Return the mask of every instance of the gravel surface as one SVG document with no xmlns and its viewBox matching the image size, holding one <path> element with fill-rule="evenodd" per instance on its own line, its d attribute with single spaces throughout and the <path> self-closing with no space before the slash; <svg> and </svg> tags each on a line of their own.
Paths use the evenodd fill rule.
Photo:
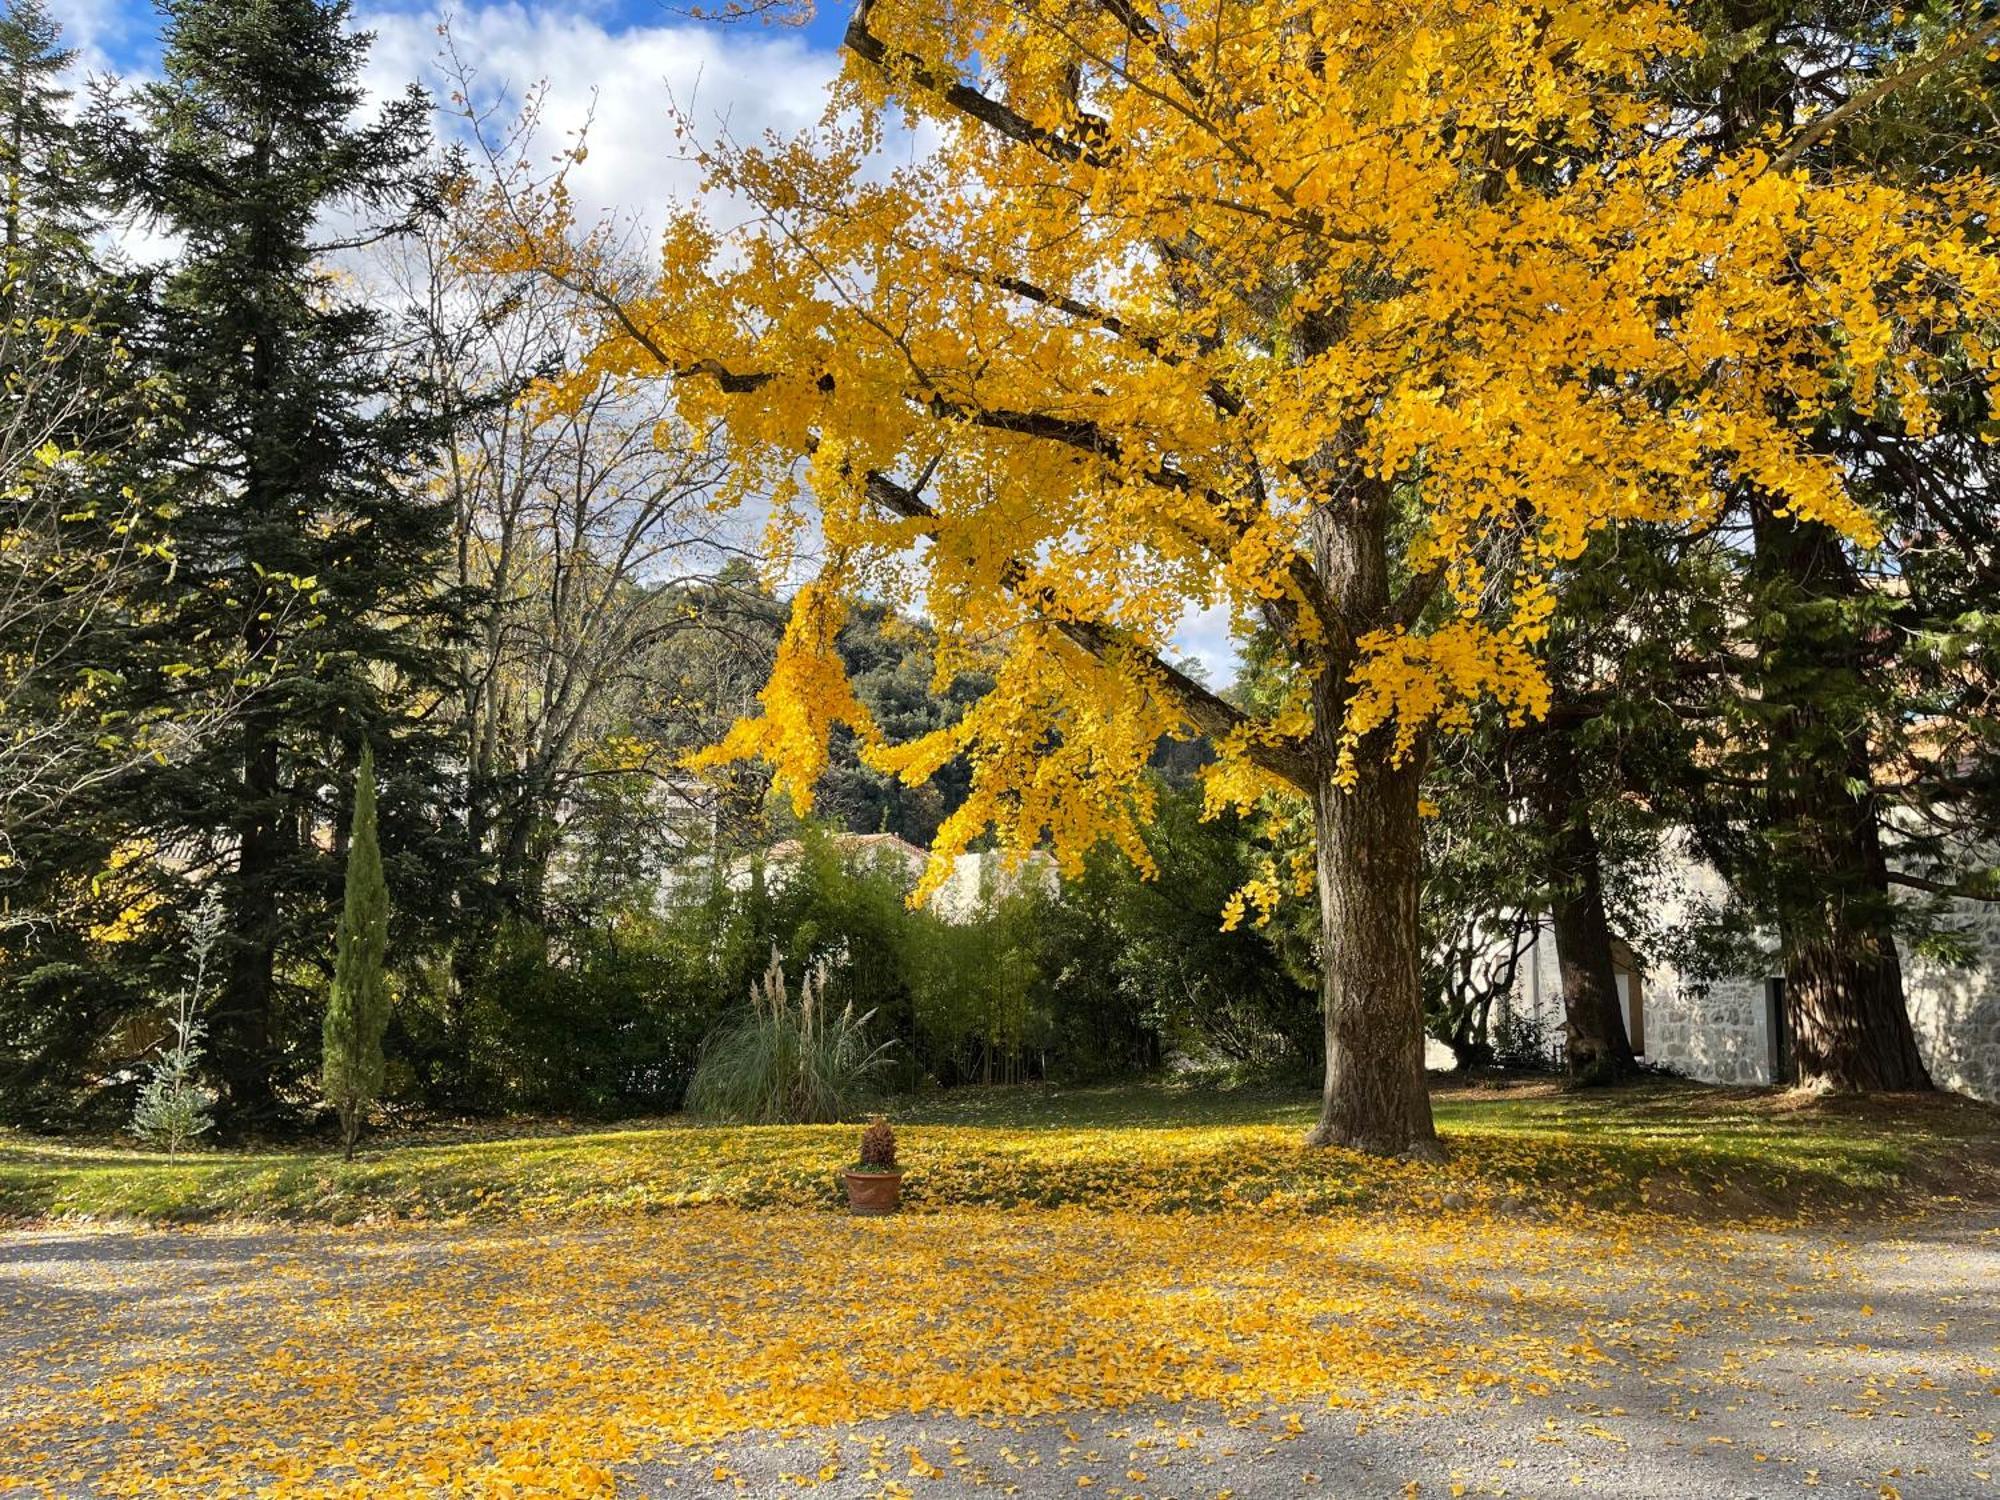
<svg viewBox="0 0 2000 1500">
<path fill-rule="evenodd" d="M 1747 1291 L 1743 1319 L 1718 1318 L 1679 1341 L 1589 1362 L 1590 1378 L 1525 1392 L 1518 1384 L 1423 1403 L 1382 1400 L 1330 1409 L 1316 1402 L 1227 1411 L 1211 1406 L 1169 1406 L 995 1421 L 934 1413 L 788 1437 L 749 1432 L 712 1449 L 660 1452 L 618 1467 L 618 1495 L 924 1495 L 979 1489 L 1030 1497 L 1596 1495 L 1680 1500 L 1808 1493 L 1949 1500 L 2000 1493 L 2000 1228 L 1991 1218 L 1942 1221 L 1909 1231 L 1758 1232 L 1751 1261 L 1794 1286 L 1769 1304 Z M 308 1283 L 318 1299 L 367 1271 L 354 1235 L 332 1230 L 206 1230 L 190 1234 L 55 1230 L 0 1235 L 0 1494 L 102 1495 L 92 1456 L 124 1420 L 106 1385 L 98 1433 L 69 1440 L 60 1466 L 26 1469 L 8 1425 L 35 1417 L 56 1372 L 79 1392 L 150 1338 L 166 1351 L 215 1318 L 281 1317 Z M 398 1246 L 400 1284 L 421 1298 L 427 1273 L 481 1238 L 436 1228 L 373 1231 Z M 156 1418 L 229 1376 L 227 1350 L 147 1383 L 148 1415 Z M 1558 1339 L 1598 1339 L 1647 1310 L 1621 1305 L 1613 1288 L 1584 1325 L 1553 1329 Z M 610 1230 L 534 1229 L 536 1245 L 588 1261 Z M 92 1349 L 91 1329 L 116 1330 L 118 1354 Z M 168 1484 L 162 1493 L 215 1494 L 217 1486 Z M 1630 1296 L 1653 1296 L 1657 1282 L 1634 1274 Z M 658 1315 L 635 1302 L 622 1316 Z"/>
</svg>

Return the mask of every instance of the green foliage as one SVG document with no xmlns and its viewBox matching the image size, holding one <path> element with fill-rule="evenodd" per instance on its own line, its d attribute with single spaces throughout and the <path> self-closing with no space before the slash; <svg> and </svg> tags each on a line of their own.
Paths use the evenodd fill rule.
<svg viewBox="0 0 2000 1500">
<path fill-rule="evenodd" d="M 703 904 L 666 915 L 616 909 L 589 927 L 548 928 L 516 918 L 501 923 L 477 966 L 453 975 L 438 967 L 416 975 L 398 1017 L 411 1077 L 408 1096 L 443 1108 L 611 1117 L 678 1109 L 704 1039 L 740 988 L 723 989 L 719 975 L 737 971 L 727 954 L 711 951 L 711 910 L 721 922 L 726 907 Z"/>
<path fill-rule="evenodd" d="M 380 1096 L 385 1074 L 382 1040 L 389 1020 L 390 1002 L 383 962 L 387 939 L 389 904 L 376 828 L 374 760 L 371 749 L 364 744 L 357 776 L 345 880 L 345 898 L 337 930 L 335 967 L 323 1026 L 322 1089 L 339 1116 L 345 1155 L 352 1157 L 367 1106 Z"/>
<path fill-rule="evenodd" d="M 1253 1072 L 1310 1073 L 1322 1054 L 1322 1032 L 1313 956 L 1318 921 L 1310 902 L 1286 902 L 1270 925 L 1223 930 L 1221 916 L 1229 897 L 1281 853 L 1246 822 L 1229 813 L 1204 821 L 1196 788 L 1164 787 L 1155 823 L 1144 834 L 1159 875 L 1146 881 L 1122 858 L 1095 858 L 1046 919 L 1051 993 L 1063 998 L 1058 1018 L 1066 1057 L 1095 1064 L 1086 1071 L 1108 1074 L 1157 1063 L 1168 1050 L 1191 1062 Z"/>
<path fill-rule="evenodd" d="M 179 624 L 186 640 L 235 640 L 266 681 L 223 735 L 151 771 L 125 817 L 199 853 L 217 872 L 230 914 L 229 956 L 209 1038 L 229 1123 L 277 1123 L 311 1071 L 320 973 L 339 865 L 323 834 L 341 815 L 327 771 L 357 739 L 396 748 L 396 777 L 381 786 L 384 853 L 412 881 L 450 880 L 451 831 L 422 806 L 435 720 L 410 711 L 439 681 L 436 640 L 461 603 L 438 577 L 449 508 L 411 475 L 441 439 L 441 420 L 377 299 L 331 266 L 324 229 L 332 221 L 358 243 L 392 242 L 435 202 L 426 98 L 416 89 L 371 102 L 362 80 L 369 44 L 341 0 L 168 0 L 158 74 L 131 91 L 106 91 L 93 117 L 108 192 L 178 249 L 156 279 L 143 347 L 176 394 L 175 571 L 192 604 Z M 442 898 L 413 906 L 412 928 L 452 907 Z"/>
<path fill-rule="evenodd" d="M 856 1014 L 851 1000 L 836 1014 L 826 996 L 827 967 L 824 960 L 808 970 L 795 1000 L 790 994 L 781 958 L 774 949 L 766 975 L 751 987 L 751 1010 L 724 1023 L 706 1044 L 688 1093 L 688 1108 L 700 1116 L 759 1124 L 827 1123 L 851 1117 L 884 1068 L 889 1042 L 871 1045 L 866 1031 L 874 1011 Z"/>
<path fill-rule="evenodd" d="M 90 237 L 96 226 L 94 186 L 86 166 L 87 145 L 79 136 L 69 106 L 71 95 L 61 82 L 75 60 L 75 51 L 61 46 L 61 28 L 41 0 L 9 0 L 0 13 L 0 117 L 6 128 L 0 131 L 0 220 L 7 260 L 0 305 L 10 316 L 21 304 L 41 301 L 22 288 L 23 272 L 59 265 L 87 274 L 91 267 Z"/>
<path fill-rule="evenodd" d="M 1002 892 L 976 920 L 949 920 L 928 909 L 908 914 L 900 940 L 900 955 L 912 998 L 915 1042 L 927 1073 L 941 1082 L 1014 1082 L 1039 1074 L 1053 1051 L 1064 1063 L 1060 1041 L 1063 1001 L 1056 988 L 1058 957 L 1049 940 L 1057 917 L 1054 903 L 1043 891 L 1030 887 Z M 1083 1004 L 1083 997 L 1071 995 L 1068 1004 Z"/>
<path fill-rule="evenodd" d="M 1560 1041 L 1552 1032 L 1548 1020 L 1538 1011 L 1514 1008 L 1507 997 L 1503 997 L 1491 1031 L 1492 1061 L 1507 1070 L 1526 1072 L 1547 1072 L 1557 1067 L 1562 1050 Z"/>
</svg>

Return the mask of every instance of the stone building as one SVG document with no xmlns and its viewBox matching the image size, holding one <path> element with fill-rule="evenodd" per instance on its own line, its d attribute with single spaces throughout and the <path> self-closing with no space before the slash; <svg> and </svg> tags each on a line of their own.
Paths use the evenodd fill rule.
<svg viewBox="0 0 2000 1500">
<path fill-rule="evenodd" d="M 1635 954 L 1618 944 L 1619 984 L 1629 1032 L 1641 1059 L 1707 1082 L 1743 1085 L 1766 1084 L 1789 1077 L 1790 1059 L 1782 1005 L 1782 983 L 1775 962 L 1766 970 L 1703 983 L 1682 975 L 1670 964 Z M 1904 951 L 1902 957 L 1906 993 L 1917 1042 L 1936 1086 L 2000 1103 L 2000 904 L 1959 901 L 1952 913 L 1979 955 L 1971 967 L 1951 967 Z M 1560 982 L 1553 934 L 1544 926 L 1522 962 L 1509 1003 L 1516 1013 L 1540 1017 L 1552 1037 L 1561 1036 Z M 1660 912 L 1661 926 L 1671 927 L 1693 901 L 1720 893 L 1720 878 L 1704 866 L 1686 862 L 1677 885 L 1686 893 Z"/>
</svg>

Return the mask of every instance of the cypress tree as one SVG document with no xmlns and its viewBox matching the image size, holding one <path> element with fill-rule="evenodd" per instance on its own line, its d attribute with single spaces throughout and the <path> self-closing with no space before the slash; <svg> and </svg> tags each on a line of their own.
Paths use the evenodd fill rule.
<svg viewBox="0 0 2000 1500">
<path fill-rule="evenodd" d="M 211 1015 L 213 1053 L 233 1126 L 269 1119 L 310 1067 L 311 979 L 338 873 L 325 835 L 338 817 L 339 789 L 326 773 L 340 744 L 414 735 L 405 704 L 437 683 L 438 615 L 447 603 L 432 583 L 450 518 L 441 502 L 415 481 L 439 435 L 435 404 L 410 367 L 394 356 L 393 329 L 329 264 L 342 254 L 404 234 L 437 206 L 425 96 L 415 87 L 370 113 L 361 75 L 370 38 L 353 30 L 345 0 L 167 0 L 162 78 L 101 112 L 115 181 L 126 202 L 185 247 L 163 281 L 156 353 L 185 401 L 183 466 L 189 489 L 177 522 L 181 574 L 213 604 L 208 630 L 237 633 L 252 670 L 266 678 L 226 744 L 160 778 L 159 820 L 218 853 L 230 914 L 224 979 Z M 398 761 L 420 775 L 423 757 L 406 746 Z"/>
<path fill-rule="evenodd" d="M 382 1042 L 390 1015 L 383 963 L 387 936 L 388 897 L 376 828 L 375 785 L 372 750 L 364 746 L 357 776 L 345 878 L 345 898 L 337 929 L 335 967 L 323 1025 L 322 1088 L 339 1115 L 344 1156 L 352 1159 L 367 1104 L 379 1096 L 386 1070 Z"/>
</svg>

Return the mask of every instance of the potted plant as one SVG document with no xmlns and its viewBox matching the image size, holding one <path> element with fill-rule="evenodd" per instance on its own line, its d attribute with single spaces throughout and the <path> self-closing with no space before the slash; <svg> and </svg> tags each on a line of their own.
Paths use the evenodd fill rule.
<svg viewBox="0 0 2000 1500">
<path fill-rule="evenodd" d="M 899 1206 L 902 1172 L 897 1163 L 895 1136 L 887 1120 L 877 1117 L 862 1131 L 858 1163 L 844 1170 L 850 1208 L 857 1215 L 885 1215 L 895 1212 Z"/>
</svg>

